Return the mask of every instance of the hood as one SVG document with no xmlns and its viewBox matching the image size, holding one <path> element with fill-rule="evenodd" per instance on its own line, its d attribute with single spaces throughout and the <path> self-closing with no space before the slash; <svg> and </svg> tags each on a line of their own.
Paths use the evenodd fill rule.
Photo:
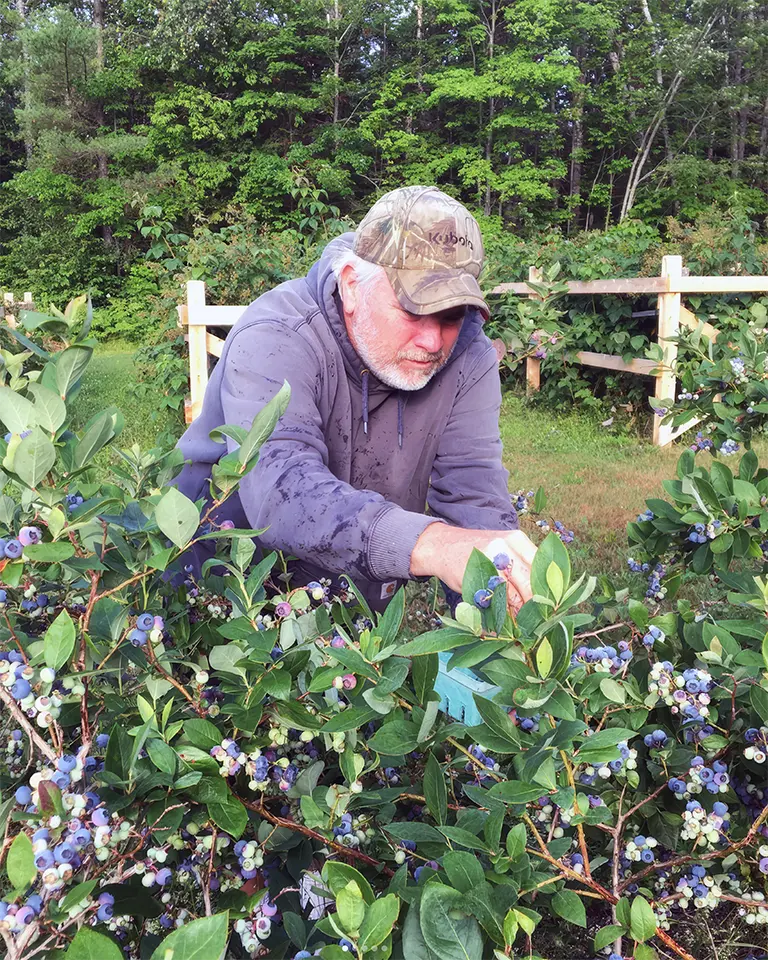
<svg viewBox="0 0 768 960">
<path fill-rule="evenodd" d="M 348 232 L 332 240 L 325 248 L 320 258 L 311 268 L 306 278 L 312 297 L 320 307 L 342 351 L 348 376 L 354 383 L 361 384 L 361 373 L 365 365 L 352 346 L 347 333 L 338 296 L 336 278 L 331 265 L 341 252 L 351 251 L 355 237 L 355 232 Z M 469 307 L 456 344 L 446 367 L 454 362 L 477 336 L 483 325 L 483 314 L 478 308 Z M 371 390 L 378 392 L 397 392 L 371 375 Z"/>
</svg>

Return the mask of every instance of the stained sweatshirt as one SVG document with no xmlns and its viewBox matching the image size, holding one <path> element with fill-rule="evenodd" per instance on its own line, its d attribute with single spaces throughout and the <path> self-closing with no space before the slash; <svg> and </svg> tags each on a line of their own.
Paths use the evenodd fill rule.
<svg viewBox="0 0 768 960">
<path fill-rule="evenodd" d="M 410 577 L 410 555 L 421 532 L 436 519 L 467 528 L 517 529 L 517 517 L 509 498 L 498 425 L 501 397 L 496 351 L 483 331 L 481 311 L 469 309 L 449 362 L 419 391 L 402 392 L 385 385 L 367 370 L 348 339 L 332 263 L 337 255 L 352 246 L 354 234 L 348 233 L 331 242 L 306 277 L 283 283 L 251 303 L 231 330 L 207 387 L 200 416 L 189 427 L 178 444 L 188 462 L 175 483 L 192 501 L 207 497 L 211 467 L 229 450 L 209 437 L 212 430 L 225 424 L 247 427 L 287 379 L 292 392 L 286 411 L 261 449 L 258 462 L 214 519 L 231 520 L 238 526 L 265 530 L 256 543 L 263 550 L 279 550 L 293 557 L 294 586 L 322 577 L 350 576 L 375 609 L 382 609 L 397 587 Z M 195 548 L 193 567 L 198 567 L 211 552 L 210 541 Z"/>
</svg>

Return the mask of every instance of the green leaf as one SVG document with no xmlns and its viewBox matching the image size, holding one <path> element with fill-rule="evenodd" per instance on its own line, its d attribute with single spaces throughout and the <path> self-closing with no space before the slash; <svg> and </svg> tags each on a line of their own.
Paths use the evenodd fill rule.
<svg viewBox="0 0 768 960">
<path fill-rule="evenodd" d="M 627 929 L 621 925 L 613 924 L 605 927 L 598 931 L 594 939 L 595 950 L 600 951 L 611 944 L 620 937 L 627 933 Z"/>
<path fill-rule="evenodd" d="M 194 920 L 171 932 L 157 947 L 151 956 L 151 960 L 218 960 L 224 952 L 228 937 L 228 912 L 223 912 L 210 917 L 205 917 Z"/>
<path fill-rule="evenodd" d="M 29 561 L 44 562 L 62 562 L 72 557 L 75 553 L 75 549 L 71 542 L 52 542 L 32 544 L 24 548 L 24 558 Z"/>
<path fill-rule="evenodd" d="M 372 904 L 375 899 L 375 895 L 367 879 L 357 870 L 353 867 L 340 861 L 326 861 L 322 870 L 322 878 L 335 897 L 339 891 L 352 881 L 356 883 L 366 904 Z"/>
<path fill-rule="evenodd" d="M 47 630 L 44 637 L 44 654 L 46 665 L 56 670 L 63 666 L 70 658 L 74 652 L 76 635 L 75 625 L 66 609 L 62 610 Z"/>
<path fill-rule="evenodd" d="M 563 595 L 563 575 L 556 563 L 552 561 L 546 571 L 546 581 L 551 593 L 552 598 L 554 599 L 556 604 L 559 603 Z"/>
<path fill-rule="evenodd" d="M 262 409 L 254 418 L 250 429 L 239 449 L 237 455 L 240 464 L 244 466 L 258 453 L 261 446 L 271 435 L 280 417 L 284 414 L 289 401 L 291 392 L 288 384 L 285 380 L 278 392 Z"/>
<path fill-rule="evenodd" d="M 605 677 L 600 682 L 600 689 L 604 696 L 610 701 L 617 704 L 624 704 L 626 701 L 626 693 L 623 687 L 615 680 L 609 677 Z"/>
<path fill-rule="evenodd" d="M 337 918 L 346 932 L 351 933 L 358 931 L 365 915 L 365 904 L 360 891 L 355 882 L 352 881 L 337 893 L 336 898 Z"/>
<path fill-rule="evenodd" d="M 420 704 L 426 704 L 433 689 L 439 670 L 439 659 L 437 653 L 426 656 L 418 657 L 413 660 L 411 666 L 411 676 L 415 693 Z"/>
<path fill-rule="evenodd" d="M 400 840 L 412 840 L 418 844 L 428 842 L 445 844 L 445 839 L 436 829 L 424 823 L 413 821 L 415 822 L 395 822 L 384 825 L 383 829 L 394 838 Z"/>
<path fill-rule="evenodd" d="M 35 879 L 37 873 L 35 868 L 32 842 L 25 833 L 19 833 L 12 842 L 8 852 L 6 863 L 6 871 L 12 887 L 17 891 L 24 892 Z"/>
<path fill-rule="evenodd" d="M 405 611 L 405 590 L 401 587 L 389 603 L 384 613 L 380 616 L 378 625 L 374 628 L 373 633 L 381 638 L 384 646 L 394 643 L 398 635 Z"/>
<path fill-rule="evenodd" d="M 383 942 L 391 932 L 398 918 L 400 907 L 400 901 L 395 895 L 390 894 L 376 900 L 366 910 L 364 919 L 360 929 L 359 945 L 362 951 L 371 950 Z"/>
<path fill-rule="evenodd" d="M 474 634 L 451 627 L 446 627 L 425 634 L 399 647 L 397 653 L 401 656 L 419 657 L 429 654 L 437 653 L 475 642 L 477 638 Z"/>
<path fill-rule="evenodd" d="M 575 892 L 566 889 L 560 891 L 552 898 L 551 905 L 553 911 L 556 915 L 569 922 L 581 927 L 586 928 L 586 911 L 583 903 L 581 899 Z"/>
<path fill-rule="evenodd" d="M 124 960 L 124 955 L 121 948 L 110 938 L 88 926 L 82 926 L 77 932 L 68 947 L 64 956 L 65 960 Z"/>
<path fill-rule="evenodd" d="M 7 386 L 0 386 L 0 420 L 8 431 L 14 434 L 19 434 L 31 428 L 37 424 L 37 413 L 33 404 L 19 393 Z"/>
<path fill-rule="evenodd" d="M 642 943 L 654 936 L 656 929 L 656 920 L 654 912 L 648 901 L 643 896 L 636 896 L 631 904 L 630 915 L 630 934 L 637 941 Z"/>
<path fill-rule="evenodd" d="M 170 745 L 159 739 L 151 739 L 146 744 L 147 752 L 151 761 L 157 769 L 172 776 L 175 776 L 177 764 L 177 756 L 176 752 Z"/>
<path fill-rule="evenodd" d="M 447 817 L 447 789 L 445 781 L 445 777 L 440 764 L 431 752 L 427 759 L 423 781 L 424 785 L 424 794 L 427 806 L 432 816 L 438 824 L 445 824 Z"/>
<path fill-rule="evenodd" d="M 496 784 L 490 789 L 489 794 L 496 799 L 501 800 L 507 803 L 518 804 L 524 804 L 539 798 L 546 792 L 542 787 L 520 781 L 506 781 Z"/>
<path fill-rule="evenodd" d="M 384 724 L 367 742 L 368 747 L 383 755 L 391 755 L 400 756 L 415 750 L 419 743 L 418 734 L 418 728 L 412 722 L 401 720 L 394 720 Z"/>
<path fill-rule="evenodd" d="M 477 694 L 473 694 L 473 699 L 484 722 L 493 734 L 509 745 L 510 750 L 516 750 L 520 748 L 520 742 L 516 727 L 506 711 L 496 703 Z"/>
<path fill-rule="evenodd" d="M 200 718 L 192 718 L 184 721 L 183 734 L 185 739 L 197 747 L 203 750 L 209 750 L 214 747 L 220 745 L 223 738 L 223 735 L 213 723 L 207 720 Z"/>
<path fill-rule="evenodd" d="M 646 944 L 639 944 L 636 948 L 634 954 L 634 960 L 658 960 L 658 955 L 655 949 Z"/>
<path fill-rule="evenodd" d="M 79 469 L 89 464 L 95 455 L 114 437 L 115 429 L 113 415 L 109 411 L 105 411 L 94 420 L 76 445 L 73 460 L 75 469 Z"/>
<path fill-rule="evenodd" d="M 305 946 L 307 939 L 307 933 L 306 926 L 302 918 L 297 914 L 289 911 L 282 914 L 282 922 L 285 930 L 289 938 L 294 945 L 301 949 Z"/>
<path fill-rule="evenodd" d="M 506 839 L 506 847 L 507 853 L 511 860 L 515 860 L 524 854 L 527 840 L 527 832 L 525 824 L 520 823 L 509 830 Z"/>
<path fill-rule="evenodd" d="M 58 906 L 61 911 L 66 912 L 71 908 L 75 907 L 83 901 L 87 900 L 93 890 L 99 883 L 99 877 L 86 882 L 80 883 L 70 890 L 63 899 Z"/>
<path fill-rule="evenodd" d="M 197 508 L 191 500 L 174 487 L 169 487 L 157 505 L 155 511 L 155 521 L 160 529 L 178 548 L 183 549 L 193 537 L 199 525 L 199 513 Z"/>
<path fill-rule="evenodd" d="M 80 345 L 70 347 L 58 354 L 55 361 L 56 377 L 56 386 L 62 399 L 66 399 L 68 395 L 79 382 L 92 357 L 93 348 Z"/>
<path fill-rule="evenodd" d="M 592 735 L 586 739 L 579 749 L 579 756 L 586 759 L 588 754 L 597 752 L 616 745 L 621 742 L 627 741 L 636 736 L 636 732 L 627 728 L 608 728 Z"/>
<path fill-rule="evenodd" d="M 554 595 L 550 587 L 547 576 L 551 564 L 555 565 L 562 578 L 562 590 L 567 589 L 570 583 L 571 575 L 571 564 L 567 551 L 560 538 L 556 533 L 552 532 L 545 539 L 536 552 L 531 569 L 531 584 L 533 594 L 546 597 L 551 597 L 558 603 L 559 597 Z"/>
<path fill-rule="evenodd" d="M 498 573 L 492 561 L 479 550 L 475 548 L 472 552 L 466 566 L 462 582 L 462 598 L 464 602 L 477 609 L 474 605 L 474 596 L 477 591 L 486 587 L 489 579 Z"/>
<path fill-rule="evenodd" d="M 438 882 L 430 882 L 425 886 L 420 905 L 420 926 L 425 943 L 442 960 L 482 960 L 483 952 L 483 936 L 479 925 L 473 917 L 462 915 L 466 904 L 463 894 Z"/>
<path fill-rule="evenodd" d="M 539 676 L 545 679 L 548 677 L 552 667 L 553 659 L 553 654 L 551 645 L 547 637 L 544 637 L 537 649 L 536 654 L 536 663 Z"/>
<path fill-rule="evenodd" d="M 248 819 L 247 811 L 243 804 L 235 796 L 230 795 L 224 803 L 214 802 L 207 804 L 208 813 L 214 823 L 236 840 L 240 838 L 246 826 Z"/>
<path fill-rule="evenodd" d="M 32 488 L 36 488 L 55 464 L 56 456 L 54 445 L 51 440 L 39 427 L 35 427 L 27 438 L 21 441 L 15 452 L 13 460 L 13 470 L 26 485 Z"/>
<path fill-rule="evenodd" d="M 476 856 L 463 851 L 453 851 L 444 855 L 442 863 L 444 868 L 453 887 L 463 893 L 467 893 L 473 889 L 482 885 L 485 881 L 485 873 Z"/>
<path fill-rule="evenodd" d="M 452 842 L 481 852 L 489 852 L 488 846 L 473 833 L 465 829 L 454 826 L 440 826 L 440 832 Z"/>
<path fill-rule="evenodd" d="M 763 639 L 761 649 L 763 660 L 767 670 L 768 668 L 768 634 L 767 632 Z"/>
<path fill-rule="evenodd" d="M 768 691 L 758 685 L 753 685 L 750 690 L 750 700 L 752 707 L 764 723 L 768 724 Z"/>
<path fill-rule="evenodd" d="M 33 382 L 28 385 L 28 389 L 34 398 L 35 415 L 40 426 L 52 434 L 56 433 L 66 419 L 66 406 L 60 397 L 53 391 L 39 383 Z"/>
</svg>

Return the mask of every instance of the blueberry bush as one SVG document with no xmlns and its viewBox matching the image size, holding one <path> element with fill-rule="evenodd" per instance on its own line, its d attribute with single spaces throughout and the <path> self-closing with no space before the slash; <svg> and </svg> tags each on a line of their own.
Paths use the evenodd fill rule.
<svg viewBox="0 0 768 960">
<path fill-rule="evenodd" d="M 215 525 L 210 518 L 255 463 L 289 396 L 285 386 L 248 429 L 223 425 L 215 435 L 232 446 L 214 469 L 208 497 L 194 504 L 171 485 L 183 463 L 176 449 L 118 450 L 109 474 L 93 466 L 97 453 L 120 438 L 120 412 L 104 409 L 76 433 L 68 427 L 70 406 L 93 350 L 87 339 L 56 351 L 27 374 L 23 355 L 0 369 L 0 582 L 0 785 L 2 801 L 0 932 L 7 960 L 205 960 L 253 957 L 337 960 L 497 960 L 540 957 L 552 923 L 589 931 L 591 953 L 612 959 L 693 956 L 683 942 L 693 916 L 740 915 L 747 950 L 765 943 L 768 926 L 768 650 L 762 534 L 768 527 L 768 475 L 747 452 L 736 475 L 718 460 L 707 473 L 687 450 L 663 507 L 654 502 L 630 530 L 637 568 L 652 575 L 647 596 L 613 591 L 605 577 L 572 574 L 564 526 L 545 535 L 532 569 L 533 596 L 513 618 L 505 605 L 508 556 L 473 553 L 455 614 L 419 636 L 406 635 L 402 592 L 379 617 L 368 609 L 351 581 L 291 584 L 280 556 L 255 554 L 252 531 Z M 675 598 L 668 554 L 684 553 L 701 569 L 740 579 L 729 595 L 732 615 L 717 619 Z M 441 665 L 472 671 L 491 685 L 469 718 L 448 716 L 435 689 Z M 217 553 L 195 574 L 188 551 L 200 541 L 213 541 Z"/>
</svg>

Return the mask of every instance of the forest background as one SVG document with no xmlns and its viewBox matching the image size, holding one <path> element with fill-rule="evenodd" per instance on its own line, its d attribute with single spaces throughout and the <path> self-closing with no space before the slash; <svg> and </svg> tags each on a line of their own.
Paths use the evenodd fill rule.
<svg viewBox="0 0 768 960">
<path fill-rule="evenodd" d="M 525 278 L 528 264 L 562 261 L 568 275 L 582 278 L 658 273 L 661 253 L 682 251 L 692 271 L 768 273 L 761 228 L 768 208 L 768 7 L 751 1 L 568 0 L 194 0 L 108 0 L 54 5 L 36 0 L 13 0 L 0 11 L 0 287 L 60 305 L 90 289 L 96 309 L 95 331 L 145 341 L 160 330 L 187 277 L 204 277 L 213 300 L 246 304 L 265 287 L 302 271 L 329 237 L 355 223 L 380 192 L 409 183 L 434 183 L 465 201 L 481 220 L 490 257 L 486 283 Z M 644 333 L 641 323 L 615 330 L 624 308 L 615 304 L 609 328 L 585 337 L 588 347 L 616 352 Z"/>
</svg>

